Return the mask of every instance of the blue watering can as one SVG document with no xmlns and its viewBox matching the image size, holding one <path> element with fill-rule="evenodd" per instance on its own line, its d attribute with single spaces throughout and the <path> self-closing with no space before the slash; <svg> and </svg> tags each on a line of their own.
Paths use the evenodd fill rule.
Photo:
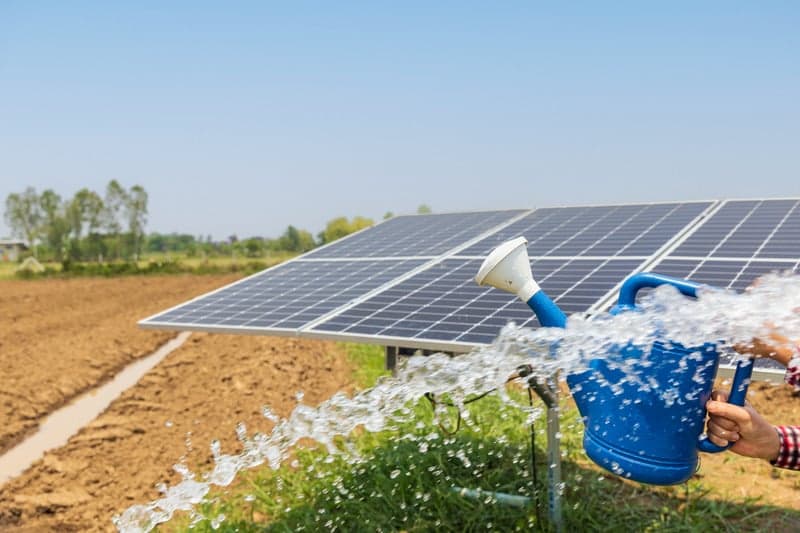
<svg viewBox="0 0 800 533">
<path fill-rule="evenodd" d="M 584 447 L 589 457 L 599 465 L 620 476 L 640 482 L 662 485 L 682 483 L 695 473 L 698 462 L 698 450 L 711 453 L 724 451 L 731 445 L 720 447 L 707 440 L 702 433 L 706 415 L 705 404 L 711 393 L 719 362 L 718 346 L 712 341 L 696 347 L 688 347 L 665 340 L 655 342 L 648 353 L 633 345 L 619 346 L 591 360 L 586 370 L 568 375 L 567 383 L 585 423 Z M 527 241 L 521 237 L 498 246 L 485 260 L 476 278 L 479 285 L 489 285 L 515 293 L 533 309 L 542 327 L 566 327 L 566 316 L 533 280 L 526 248 Z M 688 297 L 696 297 L 700 284 L 651 273 L 640 273 L 630 277 L 622 284 L 618 303 L 610 313 L 635 312 L 635 301 L 638 290 L 669 284 Z M 743 406 L 753 367 L 752 361 L 740 361 L 736 369 L 728 402 Z M 652 382 L 659 386 L 642 387 Z"/>
</svg>

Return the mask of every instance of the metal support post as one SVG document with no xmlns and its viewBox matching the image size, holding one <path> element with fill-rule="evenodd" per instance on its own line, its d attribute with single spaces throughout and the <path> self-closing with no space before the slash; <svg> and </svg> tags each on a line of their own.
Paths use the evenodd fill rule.
<svg viewBox="0 0 800 533">
<path fill-rule="evenodd" d="M 392 372 L 393 376 L 395 374 L 397 365 L 398 351 L 398 347 L 394 346 L 385 346 L 385 369 Z"/>
<path fill-rule="evenodd" d="M 556 400 L 555 405 L 547 407 L 547 447 L 548 469 L 548 486 L 549 516 L 552 524 L 554 524 L 556 531 L 560 533 L 563 529 L 563 522 L 561 500 L 561 464 L 558 397 L 558 390 L 554 386 L 553 391 Z"/>
<path fill-rule="evenodd" d="M 558 393 L 557 376 L 555 375 L 546 380 L 538 379 L 534 377 L 529 380 L 529 384 L 546 405 L 547 409 L 547 449 L 548 473 L 547 477 L 548 483 L 548 516 L 557 533 L 561 533 L 563 529 L 563 521 L 561 499 L 561 466 Z"/>
</svg>

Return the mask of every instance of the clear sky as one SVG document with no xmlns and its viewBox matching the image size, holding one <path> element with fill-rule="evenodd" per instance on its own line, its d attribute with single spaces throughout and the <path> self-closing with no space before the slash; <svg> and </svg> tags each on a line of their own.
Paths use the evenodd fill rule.
<svg viewBox="0 0 800 533">
<path fill-rule="evenodd" d="M 180 232 L 224 238 L 232 234 L 278 236 L 289 223 L 316 233 L 333 217 L 362 215 L 380 219 L 385 212 L 408 213 L 424 202 L 437 211 L 648 201 L 755 197 L 800 196 L 800 2 L 613 2 L 613 7 L 597 2 L 343 2 L 177 2 L 37 2 L 2 0 L 0 4 L 0 200 L 29 186 L 54 189 L 65 197 L 85 186 L 101 192 L 112 177 L 126 186 L 142 184 L 150 194 L 148 231 Z M 0 221 L 0 237 L 9 229 Z"/>
</svg>

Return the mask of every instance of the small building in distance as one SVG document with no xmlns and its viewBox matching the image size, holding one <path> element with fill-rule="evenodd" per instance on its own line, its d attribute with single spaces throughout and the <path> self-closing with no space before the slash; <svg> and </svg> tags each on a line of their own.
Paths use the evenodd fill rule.
<svg viewBox="0 0 800 533">
<path fill-rule="evenodd" d="M 0 261 L 5 262 L 15 262 L 19 260 L 21 254 L 29 248 L 27 246 L 22 240 L 0 239 Z"/>
</svg>

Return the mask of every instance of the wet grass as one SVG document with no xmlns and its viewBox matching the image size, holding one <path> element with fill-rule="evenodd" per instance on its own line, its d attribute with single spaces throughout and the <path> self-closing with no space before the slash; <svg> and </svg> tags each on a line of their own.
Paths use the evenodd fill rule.
<svg viewBox="0 0 800 533">
<path fill-rule="evenodd" d="M 199 509 L 206 518 L 194 524 L 191 531 L 259 532 L 334 531 L 553 531 L 547 517 L 546 461 L 543 417 L 536 424 L 536 482 L 530 469 L 530 433 L 522 411 L 503 405 L 498 398 L 491 396 L 470 405 L 469 423 L 454 435 L 445 434 L 433 421 L 431 408 L 424 399 L 406 409 L 405 421 L 377 434 L 361 432 L 347 440 L 359 452 L 360 459 L 331 456 L 316 448 L 298 450 L 293 460 L 276 471 L 266 468 L 244 473 L 235 488 L 216 492 L 211 502 Z M 561 416 L 564 489 L 562 495 L 564 531 L 795 531 L 800 520 L 799 512 L 763 505 L 757 501 L 727 502 L 708 498 L 709 490 L 698 480 L 672 487 L 656 487 L 623 481 L 594 467 L 581 450 L 582 428 L 577 411 L 563 403 Z M 382 349 L 346 345 L 353 361 L 361 361 L 367 369 L 358 383 L 363 386 L 383 373 Z M 532 497 L 529 505 L 520 508 L 504 505 L 489 495 L 474 500 L 457 494 L 452 487 L 463 487 Z M 164 528 L 189 530 L 186 521 Z M 521 393 L 518 401 L 528 402 Z"/>
</svg>

